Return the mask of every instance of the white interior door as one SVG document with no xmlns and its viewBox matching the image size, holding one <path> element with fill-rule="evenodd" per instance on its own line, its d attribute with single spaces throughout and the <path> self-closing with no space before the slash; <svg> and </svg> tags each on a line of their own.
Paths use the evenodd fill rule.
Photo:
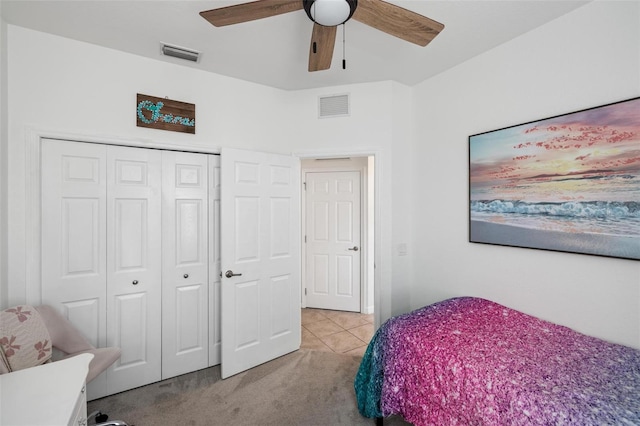
<svg viewBox="0 0 640 426">
<path fill-rule="evenodd" d="M 163 230 L 162 307 L 162 379 L 207 367 L 209 362 L 208 321 L 208 269 L 209 265 L 208 246 L 208 155 L 180 152 L 162 151 Z"/>
<path fill-rule="evenodd" d="M 301 337 L 300 302 L 300 223 L 299 189 L 300 171 L 299 160 L 294 157 L 231 149 L 223 149 L 221 153 L 221 214 L 222 282 L 221 286 L 222 332 L 222 377 L 225 378 L 300 348 Z"/>
<path fill-rule="evenodd" d="M 41 153 L 42 219 L 41 225 L 42 241 L 42 303 L 50 305 L 61 311 L 82 333 L 95 346 L 105 346 L 107 342 L 106 333 L 106 198 L 106 146 L 65 141 L 43 140 Z M 92 382 L 90 392 L 106 395 L 106 375 L 101 375 Z"/>
<path fill-rule="evenodd" d="M 306 307 L 316 308 L 360 312 L 361 274 L 361 177 L 358 171 L 348 172 L 305 172 L 305 202 L 306 242 L 305 249 Z"/>
<path fill-rule="evenodd" d="M 160 225 L 160 160 L 159 153 L 149 150 L 86 143 L 47 140 L 42 143 L 42 302 L 56 307 L 97 347 L 114 346 L 121 347 L 122 355 L 108 370 L 87 386 L 88 398 L 92 399 L 160 380 L 160 240 L 158 232 Z"/>
<path fill-rule="evenodd" d="M 161 354 L 161 238 L 161 152 L 156 150 L 114 146 L 107 146 L 107 313 L 107 345 L 121 348 L 121 356 L 107 372 L 108 392 L 112 394 L 160 380 Z"/>
<path fill-rule="evenodd" d="M 65 315 L 80 328 L 84 335 L 96 346 L 104 346 L 106 342 L 105 320 L 106 316 L 106 219 L 106 151 L 105 146 L 64 141 L 45 140 L 42 145 L 42 211 L 46 213 L 42 215 L 42 302 L 63 309 Z"/>
</svg>

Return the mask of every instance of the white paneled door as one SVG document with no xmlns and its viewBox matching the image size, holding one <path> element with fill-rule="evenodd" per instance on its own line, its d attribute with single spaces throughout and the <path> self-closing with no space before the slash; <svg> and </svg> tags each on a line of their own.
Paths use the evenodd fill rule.
<svg viewBox="0 0 640 426">
<path fill-rule="evenodd" d="M 45 140 L 42 148 L 42 302 L 62 309 L 64 314 L 96 346 L 119 346 L 123 356 L 106 371 L 88 385 L 88 398 L 92 399 L 160 380 L 160 239 L 158 231 L 160 224 L 160 157 L 156 151 L 65 141 Z"/>
<path fill-rule="evenodd" d="M 300 303 L 300 252 L 299 189 L 300 171 L 299 160 L 294 157 L 223 148 L 221 155 L 221 250 L 222 280 L 221 284 L 222 334 L 222 377 L 225 378 L 300 348 L 301 334 Z"/>
<path fill-rule="evenodd" d="M 208 228 L 208 155 L 201 154 L 167 151 L 162 151 L 163 170 L 162 175 L 163 207 L 162 212 L 163 227 L 162 308 L 162 375 L 163 379 L 207 367 L 209 360 L 208 300 L 208 269 L 209 265 L 208 244 L 209 233 Z"/>
<path fill-rule="evenodd" d="M 42 301 L 61 310 L 96 347 L 117 346 L 122 349 L 121 359 L 87 386 L 90 400 L 220 363 L 224 378 L 298 349 L 301 341 L 300 306 L 300 164 L 296 157 L 226 149 L 222 156 L 67 141 L 43 140 L 41 147 L 42 186 Z"/>
<path fill-rule="evenodd" d="M 107 345 L 121 347 L 122 355 L 107 373 L 109 394 L 127 390 L 140 385 L 141 377 L 146 384 L 159 380 L 161 342 L 159 338 L 161 333 L 160 321 L 161 317 L 161 235 L 158 231 L 161 225 L 161 189 L 160 185 L 161 165 L 161 155 L 160 151 L 116 146 L 106 146 L 107 156 L 107 287 Z"/>
<path fill-rule="evenodd" d="M 106 152 L 105 146 L 62 141 L 46 140 L 42 146 L 42 289 L 41 298 L 43 302 L 63 309 L 65 314 L 94 346 L 106 346 L 106 283 L 107 279 L 106 262 Z"/>
<path fill-rule="evenodd" d="M 305 172 L 305 206 L 306 236 L 305 254 L 306 307 L 316 308 L 360 312 L 361 290 L 361 179 L 359 170 L 347 172 Z"/>
</svg>

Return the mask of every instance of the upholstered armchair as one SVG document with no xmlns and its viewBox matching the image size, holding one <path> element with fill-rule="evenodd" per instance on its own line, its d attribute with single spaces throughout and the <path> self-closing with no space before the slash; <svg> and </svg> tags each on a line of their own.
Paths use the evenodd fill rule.
<svg viewBox="0 0 640 426">
<path fill-rule="evenodd" d="M 52 348 L 55 348 L 64 354 L 62 359 L 74 356 L 83 353 L 90 353 L 94 355 L 90 363 L 86 380 L 87 384 L 114 363 L 121 355 L 120 349 L 115 347 L 97 348 L 90 343 L 71 322 L 51 306 L 43 305 L 35 307 L 28 305 L 20 305 L 0 311 L 0 374 L 37 366 L 52 361 Z M 101 413 L 93 413 L 98 422 L 105 421 L 107 416 Z M 104 424 L 119 425 L 126 424 L 118 421 Z"/>
</svg>

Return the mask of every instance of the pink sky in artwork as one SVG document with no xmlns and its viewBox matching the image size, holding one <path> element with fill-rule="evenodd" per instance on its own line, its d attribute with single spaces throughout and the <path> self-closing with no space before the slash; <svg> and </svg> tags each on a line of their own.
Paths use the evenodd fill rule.
<svg viewBox="0 0 640 426">
<path fill-rule="evenodd" d="M 536 122 L 475 136 L 471 140 L 470 174 L 472 199 L 529 199 L 533 201 L 560 201 L 574 199 L 614 198 L 623 201 L 640 200 L 640 99 L 625 102 Z"/>
</svg>

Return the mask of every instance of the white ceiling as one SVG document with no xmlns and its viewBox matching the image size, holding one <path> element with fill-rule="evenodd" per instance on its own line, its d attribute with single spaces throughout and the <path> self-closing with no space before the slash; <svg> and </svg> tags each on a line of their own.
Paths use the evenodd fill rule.
<svg viewBox="0 0 640 426">
<path fill-rule="evenodd" d="M 472 1 L 388 0 L 393 3 L 445 24 L 444 30 L 426 47 L 420 47 L 386 34 L 353 20 L 345 25 L 347 70 L 342 70 L 342 29 L 339 28 L 331 70 L 308 73 L 307 68 L 312 24 L 303 10 L 260 20 L 224 27 L 214 27 L 199 15 L 201 11 L 244 2 L 223 0 L 196 1 L 120 0 L 101 1 L 93 0 L 60 1 L 0 0 L 0 15 L 8 23 L 87 42 L 147 57 L 188 66 L 277 88 L 291 90 L 378 81 L 392 80 L 411 86 L 550 21 L 587 3 L 589 1 L 527 0 Z M 201 60 L 196 64 L 161 55 L 159 46 L 163 42 L 201 51 Z"/>
</svg>

